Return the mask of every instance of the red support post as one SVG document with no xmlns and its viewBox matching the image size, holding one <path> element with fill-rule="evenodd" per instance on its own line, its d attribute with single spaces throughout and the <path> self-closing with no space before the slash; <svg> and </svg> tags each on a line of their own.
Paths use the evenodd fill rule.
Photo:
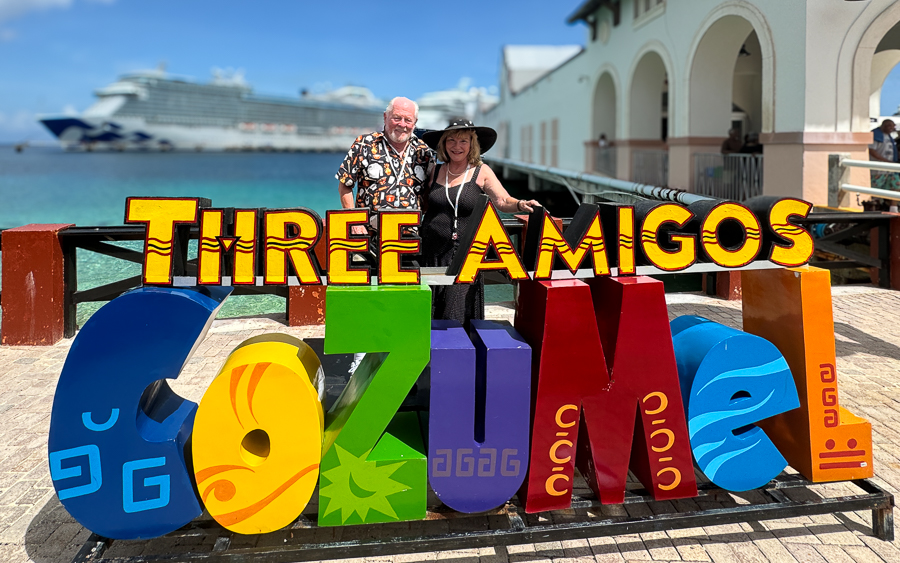
<svg viewBox="0 0 900 563">
<path fill-rule="evenodd" d="M 65 294 L 64 255 L 58 234 L 73 224 L 31 224 L 25 226 L 4 230 L 2 234 L 2 293 L 0 297 L 3 318 L 0 342 L 5 345 L 53 345 L 65 336 Z"/>
<path fill-rule="evenodd" d="M 715 296 L 729 301 L 742 299 L 741 278 L 741 272 L 733 270 L 731 271 L 719 271 L 715 272 Z M 708 289 L 708 281 L 710 276 L 706 274 L 702 274 L 702 291 L 708 294 L 711 294 Z"/>
<path fill-rule="evenodd" d="M 292 286 L 288 287 L 287 311 L 288 326 L 325 325 L 325 285 L 307 285 L 305 286 Z M 327 253 L 325 224 L 323 219 L 323 227 L 322 234 L 317 243 L 314 251 L 320 265 L 327 271 Z"/>
</svg>

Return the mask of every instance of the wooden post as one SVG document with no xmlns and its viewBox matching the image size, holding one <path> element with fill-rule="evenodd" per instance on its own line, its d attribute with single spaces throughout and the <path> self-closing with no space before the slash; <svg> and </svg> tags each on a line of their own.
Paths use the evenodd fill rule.
<svg viewBox="0 0 900 563">
<path fill-rule="evenodd" d="M 896 290 L 900 289 L 900 215 L 894 214 L 888 227 L 889 233 L 887 255 L 889 262 L 889 287 Z"/>
<path fill-rule="evenodd" d="M 712 276 L 708 273 L 703 275 L 701 285 L 702 291 L 708 295 L 714 295 L 719 298 L 731 301 L 742 299 L 741 278 L 741 272 L 735 270 L 731 271 L 715 271 Z"/>
<path fill-rule="evenodd" d="M 58 234 L 73 224 L 31 224 L 6 230 L 2 234 L 2 293 L 0 297 L 3 319 L 0 343 L 7 345 L 53 345 L 65 336 L 65 283 L 63 250 Z"/>
<path fill-rule="evenodd" d="M 288 326 L 325 325 L 325 299 L 326 293 L 324 285 L 307 285 L 303 286 L 288 286 L 287 318 Z M 326 237 L 323 220 L 322 235 L 315 247 L 315 253 L 320 265 L 327 270 L 327 254 Z"/>
</svg>

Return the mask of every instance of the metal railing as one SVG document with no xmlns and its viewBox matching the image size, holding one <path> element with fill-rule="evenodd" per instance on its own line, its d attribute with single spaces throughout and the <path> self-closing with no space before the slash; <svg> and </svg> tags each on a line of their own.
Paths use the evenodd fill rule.
<svg viewBox="0 0 900 563">
<path fill-rule="evenodd" d="M 634 182 L 656 186 L 668 186 L 669 166 L 669 160 L 668 151 L 664 150 L 635 150 L 632 154 L 632 164 L 631 177 Z"/>
<path fill-rule="evenodd" d="M 608 177 L 533 164 L 507 159 L 488 156 L 484 158 L 493 166 L 511 170 L 536 177 L 566 187 L 575 199 L 581 204 L 580 196 L 598 196 L 605 197 L 611 194 L 625 194 L 644 199 L 653 199 L 678 202 L 684 204 L 690 204 L 698 201 L 714 199 L 703 195 L 694 194 L 681 190 L 616 179 Z"/>
<path fill-rule="evenodd" d="M 595 146 L 593 150 L 593 166 L 592 171 L 615 179 L 617 170 L 617 151 L 615 147 L 603 147 Z"/>
<path fill-rule="evenodd" d="M 900 201 L 900 192 L 863 186 L 854 185 L 849 183 L 849 172 L 851 168 L 860 168 L 897 174 L 900 173 L 900 164 L 850 159 L 847 154 L 831 154 L 829 158 L 829 206 L 836 207 L 842 205 L 844 193 L 854 193 L 870 195 L 883 199 Z"/>
<path fill-rule="evenodd" d="M 742 201 L 763 194 L 763 155 L 736 154 L 696 153 L 694 157 L 694 171 L 693 192 L 727 200 Z"/>
</svg>

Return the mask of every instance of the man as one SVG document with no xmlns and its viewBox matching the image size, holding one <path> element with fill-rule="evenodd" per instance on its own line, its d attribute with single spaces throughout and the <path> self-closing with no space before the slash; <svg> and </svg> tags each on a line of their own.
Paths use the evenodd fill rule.
<svg viewBox="0 0 900 563">
<path fill-rule="evenodd" d="M 410 209 L 419 209 L 421 193 L 429 173 L 434 164 L 434 155 L 430 148 L 413 134 L 418 114 L 418 104 L 406 98 L 398 97 L 391 100 L 384 113 L 384 131 L 359 136 L 354 142 L 335 177 L 339 182 L 340 199 L 342 208 L 367 207 L 374 211 L 387 208 Z M 353 226 L 353 234 L 365 234 L 365 227 Z M 357 184 L 357 195 L 354 201 L 353 185 Z M 375 227 L 376 218 L 374 214 L 369 225 Z"/>
<path fill-rule="evenodd" d="M 729 129 L 729 137 L 722 143 L 721 150 L 721 154 L 726 155 L 740 152 L 743 145 L 740 136 L 740 131 L 735 128 Z"/>
<path fill-rule="evenodd" d="M 890 163 L 898 163 L 898 154 L 897 145 L 891 135 L 896 129 L 895 122 L 886 118 L 879 127 L 873 130 L 873 143 L 869 145 L 869 160 Z M 871 184 L 873 188 L 900 191 L 900 177 L 897 173 L 878 170 L 871 170 Z"/>
</svg>

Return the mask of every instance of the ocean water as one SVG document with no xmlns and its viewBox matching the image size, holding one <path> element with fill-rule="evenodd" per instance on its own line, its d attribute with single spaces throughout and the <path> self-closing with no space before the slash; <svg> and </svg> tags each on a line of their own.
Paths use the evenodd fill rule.
<svg viewBox="0 0 900 563">
<path fill-rule="evenodd" d="M 335 174 L 345 154 L 339 153 L 103 153 L 66 152 L 56 148 L 34 147 L 17 154 L 11 146 L 0 146 L 0 229 L 35 223 L 71 223 L 81 226 L 123 225 L 126 198 L 132 196 L 172 196 L 209 198 L 216 207 L 256 207 L 279 208 L 304 206 L 324 216 L 326 210 L 340 208 Z M 78 250 L 78 289 L 83 290 L 140 273 L 140 265 Z M 229 297 L 219 314 L 220 318 L 285 311 L 285 299 L 265 295 Z M 509 286 L 489 286 L 488 301 L 511 299 Z M 82 324 L 103 303 L 87 303 L 78 305 L 78 324 Z M 140 243 L 117 243 L 140 250 Z"/>
</svg>

